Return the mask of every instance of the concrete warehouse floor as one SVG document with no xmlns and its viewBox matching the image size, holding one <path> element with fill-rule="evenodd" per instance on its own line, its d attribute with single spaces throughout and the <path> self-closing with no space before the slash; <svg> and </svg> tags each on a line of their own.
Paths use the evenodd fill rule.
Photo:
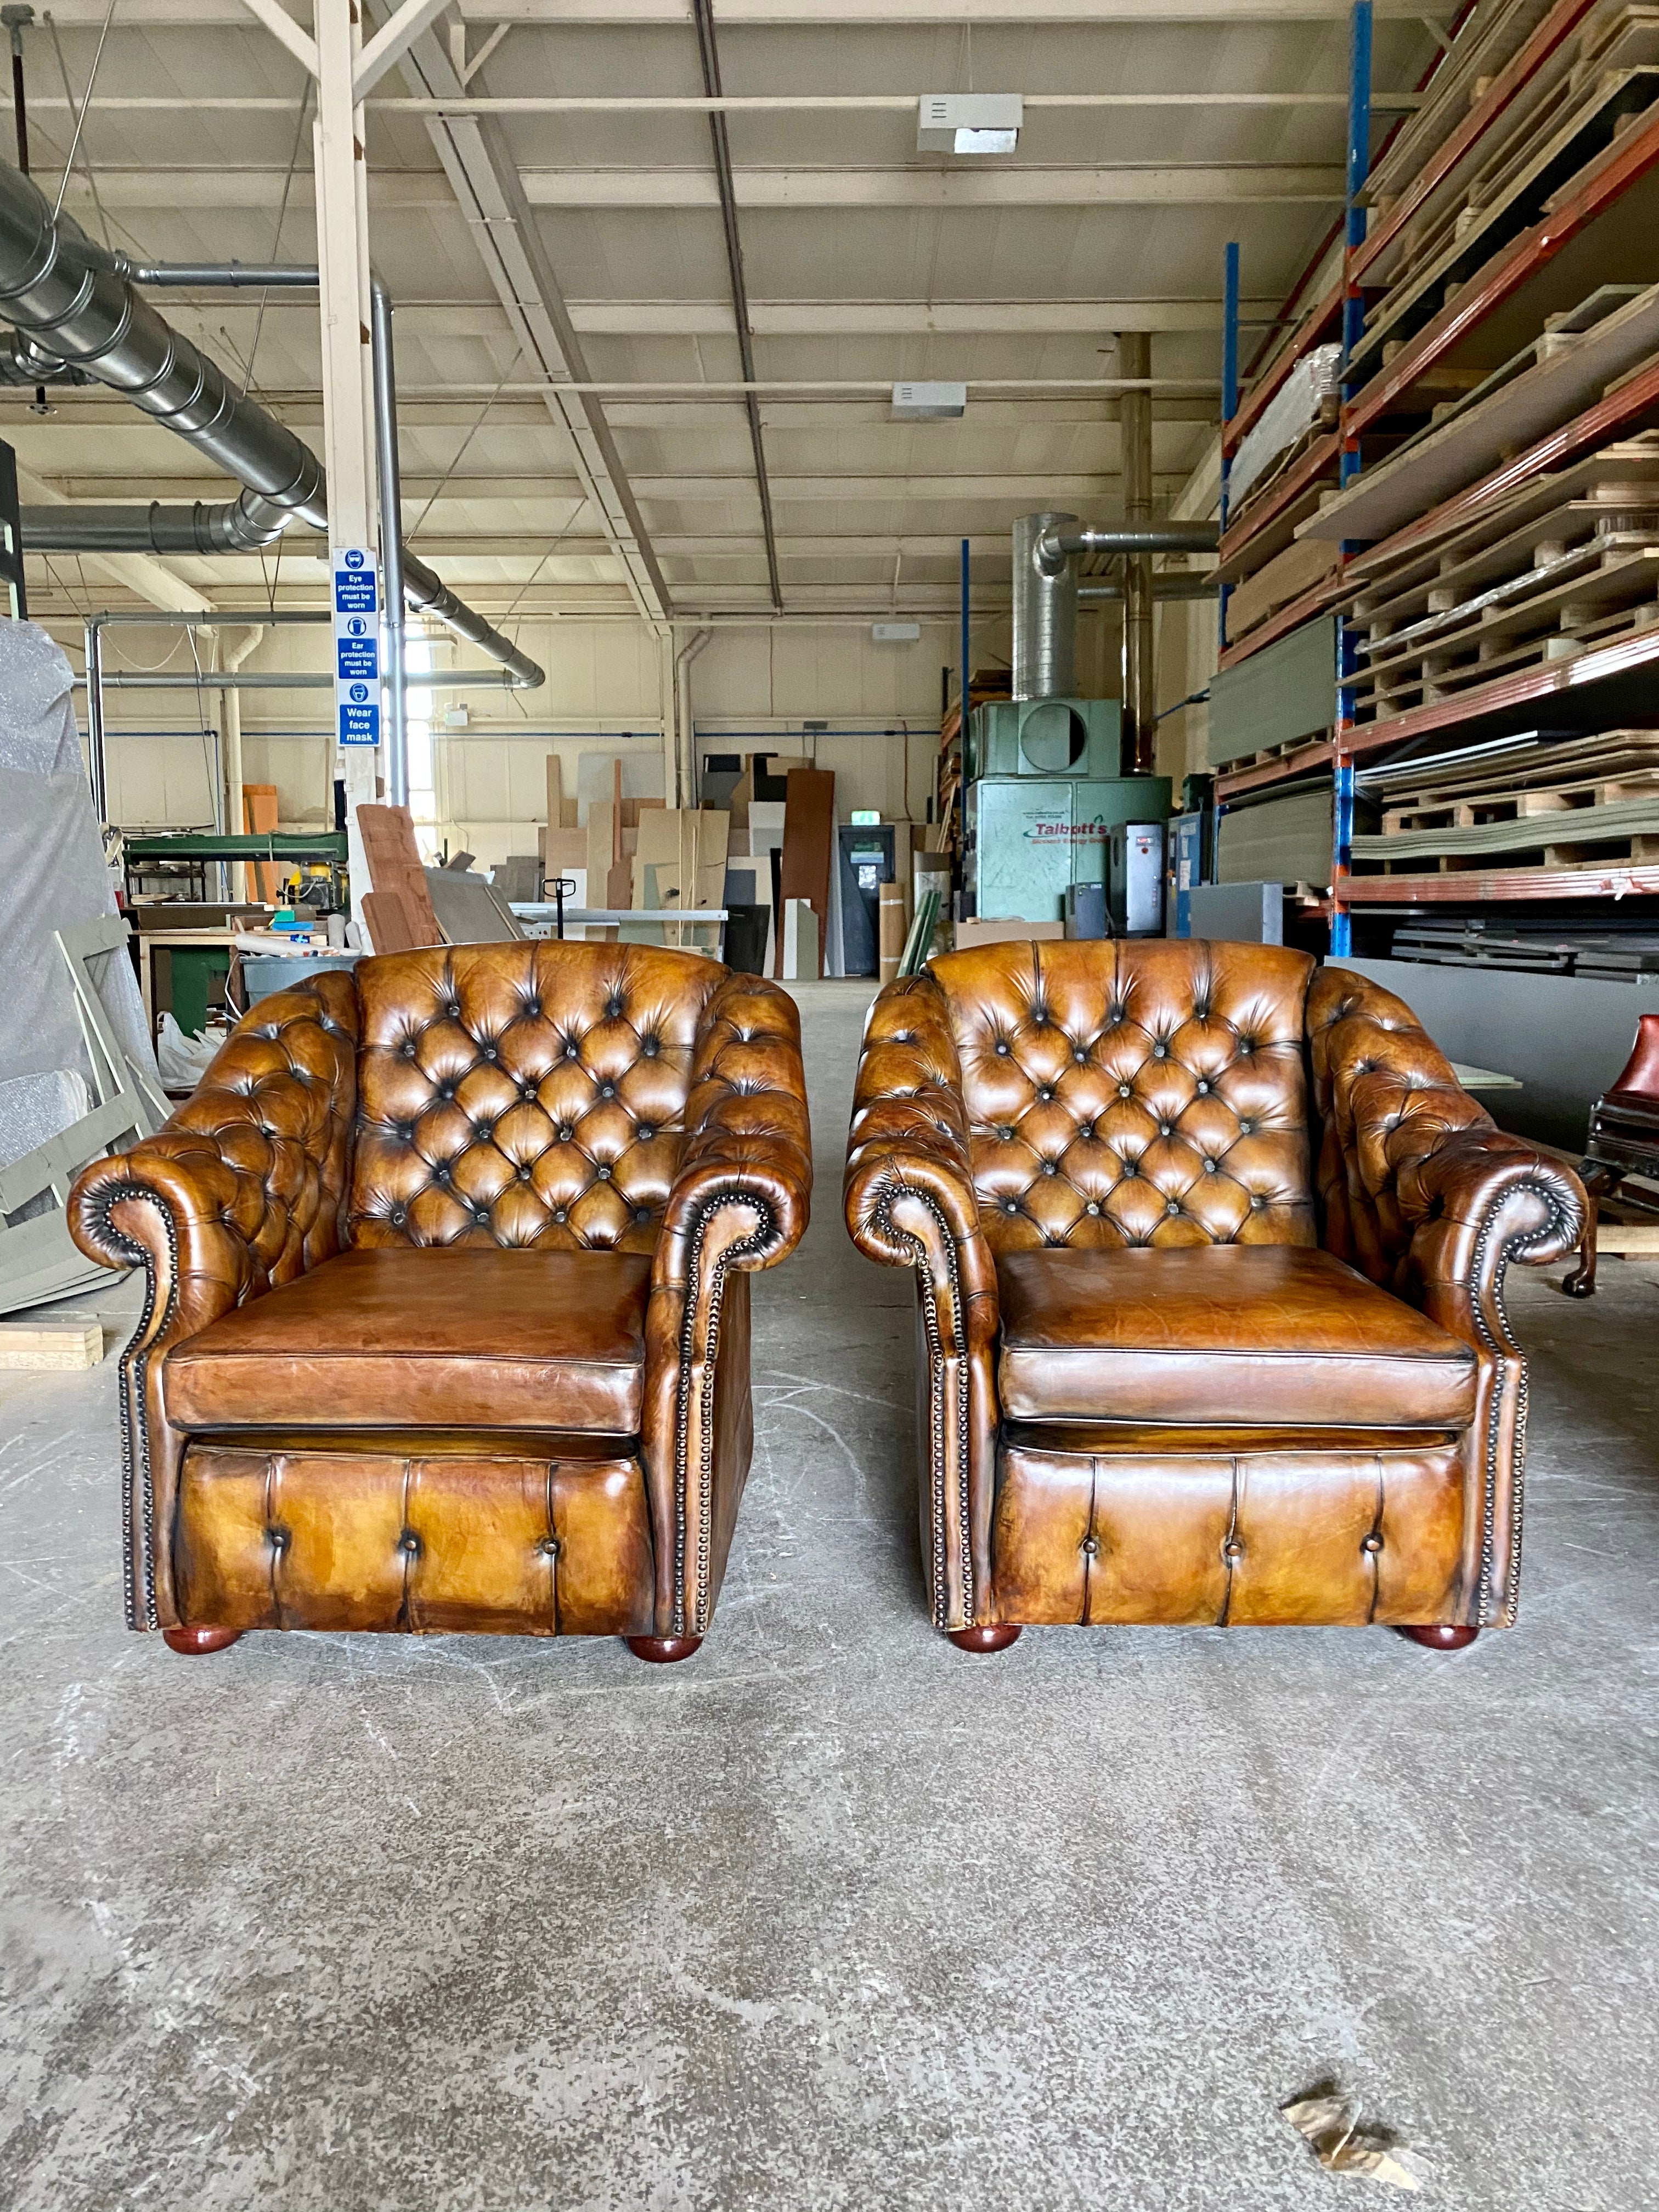
<svg viewBox="0 0 1659 2212">
<path fill-rule="evenodd" d="M 1521 1626 L 1443 1659 L 1382 1632 L 1033 1632 L 997 1659 L 957 1655 L 927 1625 L 915 1552 L 909 1279 L 858 1258 L 838 1219 L 841 1161 L 865 987 L 804 990 L 820 1182 L 807 1248 L 756 1286 L 757 1457 L 714 1634 L 692 1663 L 651 1669 L 614 1643 L 254 1636 L 219 1658 L 185 1661 L 120 1626 L 114 1359 L 82 1377 L 0 1377 L 1 1830 L 0 2203 L 15 2212 L 160 2205 L 386 2212 L 1109 2207 L 1139 2212 L 1364 2205 L 1373 2189 L 1324 2174 L 1275 2108 L 1333 2073 L 1416 2146 L 1427 2204 L 1505 2212 L 1638 2212 L 1659 2202 L 1654 1910 L 1640 1870 L 1652 1820 L 1659 1518 L 1659 1281 L 1616 1261 L 1589 1305 L 1512 1275 L 1516 1320 L 1534 1359 L 1528 1553 Z"/>
</svg>

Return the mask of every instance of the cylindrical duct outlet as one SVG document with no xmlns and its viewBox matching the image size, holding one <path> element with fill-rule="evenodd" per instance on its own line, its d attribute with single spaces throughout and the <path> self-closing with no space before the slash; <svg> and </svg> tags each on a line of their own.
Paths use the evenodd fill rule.
<svg viewBox="0 0 1659 2212">
<path fill-rule="evenodd" d="M 1012 536 L 1012 696 L 1017 700 L 1072 696 L 1076 691 L 1077 575 L 1073 562 L 1066 560 L 1056 574 L 1045 574 L 1036 557 L 1038 542 L 1044 532 L 1077 525 L 1076 514 L 1045 511 L 1023 515 L 1013 523 Z"/>
</svg>

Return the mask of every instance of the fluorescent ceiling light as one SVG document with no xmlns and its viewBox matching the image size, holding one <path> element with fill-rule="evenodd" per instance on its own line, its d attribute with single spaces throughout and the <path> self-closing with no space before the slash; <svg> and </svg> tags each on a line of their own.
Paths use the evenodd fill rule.
<svg viewBox="0 0 1659 2212">
<path fill-rule="evenodd" d="M 965 411 L 967 386 L 963 382 L 896 382 L 892 388 L 892 410 L 896 419 L 916 421 L 951 419 L 962 416 Z"/>
<path fill-rule="evenodd" d="M 1010 154 L 1015 150 L 1023 121 L 1023 98 L 1018 94 L 923 94 L 919 104 L 918 151 L 953 153 L 961 155 Z"/>
</svg>

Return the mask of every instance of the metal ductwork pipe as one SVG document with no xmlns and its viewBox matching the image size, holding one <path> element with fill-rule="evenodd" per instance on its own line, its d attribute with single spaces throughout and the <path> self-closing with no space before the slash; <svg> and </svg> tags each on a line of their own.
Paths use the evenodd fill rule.
<svg viewBox="0 0 1659 2212">
<path fill-rule="evenodd" d="M 1093 554 L 1129 556 L 1162 552 L 1215 551 L 1218 543 L 1218 526 L 1213 522 L 1167 522 L 1147 527 L 1066 531 L 1057 527 L 1041 533 L 1035 549 L 1036 562 L 1047 574 L 1058 574 L 1072 556 Z M 1014 526 L 1017 548 L 1022 523 L 1041 520 L 1061 525 L 1075 517 L 1023 518 Z"/>
<path fill-rule="evenodd" d="M 1214 575 L 1200 572 L 1160 572 L 1152 578 L 1152 599 L 1158 603 L 1212 599 L 1218 587 Z M 1127 595 L 1124 583 L 1109 581 L 1085 581 L 1078 586 L 1077 597 L 1080 605 L 1097 603 L 1122 603 Z"/>
<path fill-rule="evenodd" d="M 33 387 L 55 382 L 82 386 L 94 380 L 82 369 L 74 368 L 35 345 L 25 332 L 16 330 L 0 341 L 0 385 Z"/>
<path fill-rule="evenodd" d="M 235 501 L 209 504 L 92 505 L 21 508 L 20 520 L 24 546 L 30 551 L 74 553 L 135 553 L 207 556 L 254 550 L 272 543 L 289 526 L 293 516 L 250 490 Z"/>
<path fill-rule="evenodd" d="M 1039 549 L 1079 520 L 1070 513 L 1042 511 L 1018 517 L 1012 527 L 1012 695 L 1016 701 L 1074 696 L 1076 688 L 1077 577 L 1068 560 L 1045 566 Z"/>
<path fill-rule="evenodd" d="M 25 549 L 204 553 L 254 550 L 295 520 L 327 532 L 326 484 L 321 460 L 262 407 L 238 392 L 218 365 L 176 331 L 132 289 L 131 272 L 174 282 L 315 282 L 315 271 L 218 270 L 212 264 L 167 271 L 150 270 L 95 245 L 70 217 L 54 213 L 31 180 L 11 165 L 0 162 L 0 315 L 52 357 L 121 392 L 246 486 L 243 499 L 213 508 L 148 508 L 101 510 L 106 536 L 71 546 L 58 533 L 73 526 L 77 509 L 45 518 L 46 536 L 24 533 Z M 450 591 L 425 564 L 404 556 L 406 597 L 499 663 L 516 687 L 534 688 L 545 681 L 544 672 Z M 164 545 L 152 533 L 156 530 L 179 538 Z"/>
</svg>

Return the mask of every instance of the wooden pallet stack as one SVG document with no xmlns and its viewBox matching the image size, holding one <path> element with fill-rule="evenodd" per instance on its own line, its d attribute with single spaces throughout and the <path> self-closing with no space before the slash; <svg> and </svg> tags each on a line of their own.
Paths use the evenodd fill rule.
<svg viewBox="0 0 1659 2212">
<path fill-rule="evenodd" d="M 1352 301 L 1340 419 L 1230 516 L 1220 558 L 1232 595 L 1218 689 L 1321 622 L 1341 622 L 1336 712 L 1322 755 L 1316 733 L 1247 732 L 1257 743 L 1217 760 L 1218 799 L 1261 805 L 1328 762 L 1340 781 L 1352 763 L 1360 803 L 1350 854 L 1334 866 L 1334 943 L 1370 908 L 1480 908 L 1488 902 L 1659 897 L 1659 7 L 1619 0 L 1504 0 L 1473 15 L 1368 177 L 1368 234 L 1346 252 L 1340 279 L 1304 319 L 1308 343 L 1328 332 Z M 1271 363 L 1223 435 L 1230 451 L 1267 403 Z"/>
</svg>

